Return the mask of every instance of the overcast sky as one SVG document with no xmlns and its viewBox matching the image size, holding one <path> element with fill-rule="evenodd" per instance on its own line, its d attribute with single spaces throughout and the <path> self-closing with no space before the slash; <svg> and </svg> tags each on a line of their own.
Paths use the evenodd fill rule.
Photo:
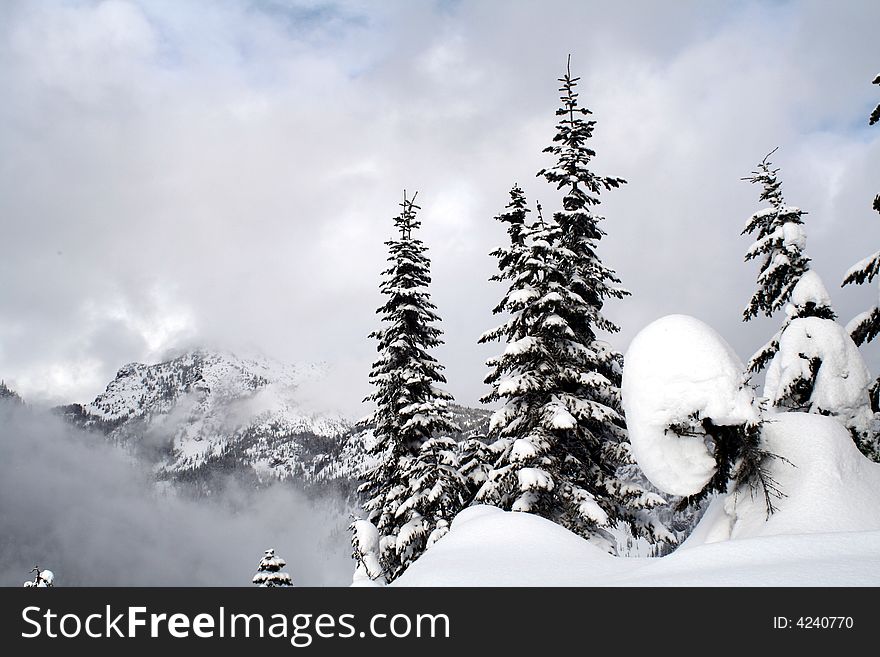
<svg viewBox="0 0 880 657">
<path fill-rule="evenodd" d="M 495 263 L 487 254 L 506 237 L 494 220 L 515 181 L 550 212 L 560 197 L 534 174 L 550 162 L 540 150 L 552 141 L 558 82 L 570 52 L 582 99 L 597 118 L 595 171 L 626 178 L 630 184 L 605 196 L 601 210 L 607 219 L 600 253 L 634 294 L 606 308 L 623 331 L 611 340 L 623 351 L 638 329 L 667 312 L 692 313 L 718 329 L 745 359 L 773 333 L 782 318 L 741 325 L 741 312 L 753 289 L 757 265 L 741 262 L 750 240 L 738 235 L 749 214 L 759 209 L 757 188 L 740 180 L 775 146 L 787 203 L 807 209 L 808 251 L 845 320 L 875 301 L 875 288 L 838 289 L 846 267 L 880 247 L 880 219 L 869 207 L 880 186 L 880 129 L 867 127 L 867 116 L 880 97 L 871 81 L 880 69 L 880 2 L 384 2 L 111 0 L 104 2 L 3 2 L 0 6 L 0 273 L 0 376 L 33 401 L 88 401 L 101 391 L 121 364 L 157 360 L 170 350 L 200 345 L 263 353 L 285 361 L 329 361 L 339 408 L 357 414 L 376 345 L 365 336 L 377 326 L 378 282 L 402 189 L 418 192 L 446 345 L 436 353 L 447 366 L 450 392 L 470 405 L 483 393 L 484 360 L 499 348 L 476 346 L 478 336 L 497 322 L 490 312 L 503 290 L 487 282 Z M 867 346 L 864 353 L 876 364 L 878 347 Z"/>
</svg>

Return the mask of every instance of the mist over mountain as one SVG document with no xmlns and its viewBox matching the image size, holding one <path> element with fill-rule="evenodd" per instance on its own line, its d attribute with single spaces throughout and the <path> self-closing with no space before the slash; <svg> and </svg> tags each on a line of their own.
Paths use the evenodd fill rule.
<svg viewBox="0 0 880 657">
<path fill-rule="evenodd" d="M 35 563 L 55 570 L 61 585 L 248 585 L 259 557 L 268 546 L 285 556 L 296 585 L 348 585 L 353 568 L 347 526 L 356 507 L 355 492 L 359 475 L 371 463 L 364 450 L 372 430 L 311 400 L 310 385 L 321 383 L 325 365 L 286 365 L 261 357 L 243 358 L 230 353 L 200 349 L 154 364 L 131 363 L 122 367 L 96 400 L 54 408 L 52 414 L 28 406 L 15 391 L 0 383 L 0 564 L 0 585 L 19 586 Z M 485 430 L 489 414 L 486 410 L 454 407 L 455 420 L 466 434 Z"/>
<path fill-rule="evenodd" d="M 364 451 L 371 434 L 369 424 L 360 424 L 332 408 L 323 408 L 309 400 L 309 385 L 320 383 L 328 368 L 319 364 L 287 365 L 261 356 L 244 358 L 231 353 L 200 349 L 189 352 L 157 364 L 132 363 L 122 367 L 103 393 L 90 403 L 65 405 L 56 409 L 73 426 L 98 433 L 149 467 L 157 480 L 177 484 L 177 488 L 196 495 L 211 494 L 228 476 L 251 488 L 282 481 L 307 492 L 329 489 L 352 502 L 357 480 L 371 462 Z M 486 431 L 489 411 L 454 406 L 453 414 L 464 435 Z"/>
</svg>

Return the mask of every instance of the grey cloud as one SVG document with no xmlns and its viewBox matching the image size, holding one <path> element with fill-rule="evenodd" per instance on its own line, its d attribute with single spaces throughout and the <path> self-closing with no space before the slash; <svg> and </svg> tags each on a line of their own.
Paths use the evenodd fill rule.
<svg viewBox="0 0 880 657">
<path fill-rule="evenodd" d="M 880 8 L 868 3 L 595 3 L 571 2 L 361 3 L 139 3 L 138 2 L 20 3 L 5 6 L 0 36 L 0 82 L 8 100 L 0 110 L 0 269 L 0 373 L 27 395 L 66 401 L 92 398 L 124 361 L 157 359 L 167 349 L 198 343 L 260 350 L 284 360 L 333 362 L 339 380 L 337 405 L 358 416 L 374 346 L 365 336 L 376 326 L 377 284 L 402 187 L 420 190 L 425 239 L 434 263 L 434 295 L 448 342 L 437 354 L 446 363 L 450 390 L 465 404 L 482 395 L 483 360 L 498 347 L 476 345 L 477 337 L 496 322 L 489 312 L 502 290 L 486 281 L 493 265 L 487 254 L 505 235 L 491 219 L 506 203 L 506 192 L 516 180 L 551 212 L 558 197 L 533 176 L 547 162 L 540 151 L 552 139 L 558 78 L 571 51 L 583 101 L 596 112 L 596 169 L 630 180 L 601 205 L 609 235 L 601 251 L 635 295 L 607 309 L 624 330 L 613 340 L 622 350 L 640 327 L 666 312 L 689 312 L 711 323 L 746 358 L 777 328 L 777 319 L 741 325 L 740 312 L 754 285 L 755 268 L 741 262 L 749 241 L 738 234 L 748 215 L 759 208 L 756 189 L 740 180 L 776 144 L 788 201 L 808 210 L 808 249 L 845 319 L 875 301 L 874 289 L 835 290 L 847 266 L 875 249 L 880 233 L 868 205 L 877 191 L 880 131 L 866 128 L 880 48 L 870 29 L 880 18 Z"/>
</svg>

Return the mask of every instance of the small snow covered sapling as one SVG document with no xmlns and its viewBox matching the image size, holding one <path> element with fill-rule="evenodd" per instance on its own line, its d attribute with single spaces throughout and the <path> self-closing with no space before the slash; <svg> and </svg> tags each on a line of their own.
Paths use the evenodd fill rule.
<svg viewBox="0 0 880 657">
<path fill-rule="evenodd" d="M 54 587 L 54 581 L 55 577 L 53 571 L 47 569 L 42 570 L 36 565 L 31 571 L 34 575 L 34 580 L 24 582 L 23 587 L 27 588 L 34 587 L 40 588 L 49 587 Z"/>
<path fill-rule="evenodd" d="M 286 565 L 286 561 L 279 556 L 276 556 L 274 549 L 268 549 L 259 563 L 257 572 L 252 579 L 252 583 L 260 587 L 292 587 L 293 583 L 289 574 L 281 570 Z"/>
<path fill-rule="evenodd" d="M 367 520 L 355 518 L 350 526 L 352 550 L 352 556 L 357 565 L 353 580 L 370 580 L 384 583 L 383 571 L 380 561 L 380 538 L 377 528 Z"/>
<path fill-rule="evenodd" d="M 767 470 L 768 460 L 775 457 L 761 447 L 762 408 L 748 382 L 743 365 L 730 346 L 714 330 L 695 318 L 681 315 L 672 315 L 657 320 L 643 329 L 632 342 L 627 352 L 622 385 L 623 400 L 634 456 L 648 480 L 663 492 L 683 497 L 682 505 L 699 502 L 712 492 L 739 493 L 746 490 L 762 495 L 769 515 L 774 510 L 773 499 L 782 495 Z"/>
</svg>

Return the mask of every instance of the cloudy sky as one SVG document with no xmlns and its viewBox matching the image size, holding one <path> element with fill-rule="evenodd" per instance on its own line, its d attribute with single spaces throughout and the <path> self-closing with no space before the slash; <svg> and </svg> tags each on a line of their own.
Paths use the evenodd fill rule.
<svg viewBox="0 0 880 657">
<path fill-rule="evenodd" d="M 534 174 L 549 162 L 540 150 L 552 140 L 558 79 L 570 52 L 584 103 L 596 113 L 597 172 L 627 178 L 629 185 L 604 197 L 607 233 L 600 252 L 634 294 L 606 310 L 624 329 L 612 340 L 621 350 L 645 323 L 670 312 L 692 313 L 717 328 L 745 359 L 775 331 L 780 318 L 742 325 L 740 315 L 754 285 L 755 267 L 741 261 L 750 240 L 738 235 L 749 214 L 758 209 L 757 188 L 740 180 L 775 146 L 787 202 L 808 210 L 808 250 L 845 320 L 875 301 L 876 289 L 837 287 L 848 265 L 880 247 L 880 219 L 868 207 L 880 187 L 880 129 L 867 127 L 867 115 L 880 98 L 880 88 L 869 84 L 880 68 L 880 4 L 873 2 L 531 2 L 491 1 L 380 2 L 293 0 L 39 2 L 0 3 L 0 273 L 0 376 L 33 401 L 86 401 L 97 395 L 124 362 L 157 360 L 169 351 L 199 345 L 263 353 L 287 361 L 328 361 L 338 406 L 356 414 L 376 346 L 365 336 L 376 327 L 377 283 L 402 190 L 417 191 L 434 270 L 434 292 L 448 343 L 437 354 L 447 366 L 450 392 L 471 405 L 483 392 L 484 359 L 498 348 L 475 345 L 478 336 L 496 323 L 490 312 L 502 290 L 486 281 L 495 263 L 487 255 L 505 236 L 494 220 L 515 181 L 550 212 L 559 196 Z M 875 365 L 877 346 L 864 349 Z"/>
</svg>

